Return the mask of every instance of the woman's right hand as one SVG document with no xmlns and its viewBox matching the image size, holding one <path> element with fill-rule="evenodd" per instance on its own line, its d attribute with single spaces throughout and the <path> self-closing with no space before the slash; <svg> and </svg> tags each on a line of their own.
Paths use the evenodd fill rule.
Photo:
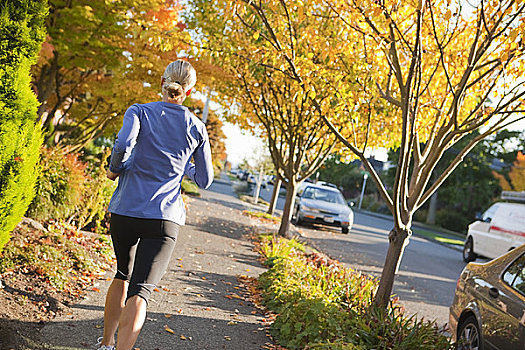
<svg viewBox="0 0 525 350">
<path fill-rule="evenodd" d="M 108 169 L 107 168 L 107 172 L 106 174 L 107 178 L 113 181 L 121 174 L 119 173 L 115 173 Z"/>
</svg>

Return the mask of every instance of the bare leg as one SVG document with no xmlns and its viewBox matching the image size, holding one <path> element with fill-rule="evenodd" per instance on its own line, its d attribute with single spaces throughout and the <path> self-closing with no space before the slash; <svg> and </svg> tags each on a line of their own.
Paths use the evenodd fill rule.
<svg viewBox="0 0 525 350">
<path fill-rule="evenodd" d="M 133 347 L 141 330 L 145 320 L 147 303 L 142 297 L 134 296 L 129 298 L 122 312 L 119 323 L 119 329 L 116 348 L 119 350 L 131 350 Z"/>
<path fill-rule="evenodd" d="M 120 279 L 114 279 L 111 284 L 108 290 L 105 303 L 104 316 L 104 331 L 101 345 L 115 345 L 115 333 L 118 327 L 120 317 L 121 313 L 124 308 L 128 285 L 128 282 Z"/>
</svg>

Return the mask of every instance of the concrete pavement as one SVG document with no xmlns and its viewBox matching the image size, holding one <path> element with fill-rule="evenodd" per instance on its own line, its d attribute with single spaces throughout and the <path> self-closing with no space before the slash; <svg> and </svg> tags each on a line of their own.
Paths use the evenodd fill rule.
<svg viewBox="0 0 525 350">
<path fill-rule="evenodd" d="M 242 215 L 242 210 L 246 208 L 246 204 L 234 198 L 229 180 L 224 177 L 214 183 L 210 191 L 202 191 L 202 198 L 193 198 L 189 204 L 187 225 L 181 230 L 175 251 L 166 274 L 150 300 L 146 322 L 136 345 L 140 349 L 229 349 L 233 350 L 264 349 L 271 340 L 267 337 L 263 316 L 245 297 L 244 289 L 237 280 L 237 276 L 242 275 L 256 277 L 265 270 L 258 261 L 248 236 L 254 229 L 249 218 Z M 43 327 L 36 337 L 35 349 L 94 349 L 97 337 L 102 336 L 104 295 L 110 282 L 106 276 L 95 289 L 87 292 L 83 301 L 67 310 L 66 314 Z"/>
</svg>

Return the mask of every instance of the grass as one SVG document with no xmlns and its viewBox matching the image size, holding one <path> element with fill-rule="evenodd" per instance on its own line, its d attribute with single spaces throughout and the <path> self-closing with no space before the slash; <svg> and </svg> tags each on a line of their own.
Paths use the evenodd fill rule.
<svg viewBox="0 0 525 350">
<path fill-rule="evenodd" d="M 182 183 L 181 184 L 181 188 L 182 192 L 188 195 L 193 196 L 200 196 L 199 188 L 198 187 L 193 181 L 187 179 L 183 179 Z"/>
<path fill-rule="evenodd" d="M 241 194 L 239 197 L 240 200 L 250 203 L 253 203 L 254 199 L 254 197 L 250 195 Z M 264 200 L 260 197 L 259 196 L 257 204 L 261 204 L 267 206 L 269 206 L 269 203 Z"/>
<path fill-rule="evenodd" d="M 453 238 L 440 235 L 440 234 L 426 230 L 418 228 L 413 228 L 413 232 L 417 235 L 419 236 L 423 236 L 442 243 L 454 245 L 463 246 L 464 242 L 463 240 Z"/>
<path fill-rule="evenodd" d="M 280 218 L 269 214 L 265 212 L 255 211 L 248 210 L 244 210 L 243 213 L 245 215 L 251 217 L 259 218 L 268 220 L 276 223 L 280 222 Z"/>
</svg>

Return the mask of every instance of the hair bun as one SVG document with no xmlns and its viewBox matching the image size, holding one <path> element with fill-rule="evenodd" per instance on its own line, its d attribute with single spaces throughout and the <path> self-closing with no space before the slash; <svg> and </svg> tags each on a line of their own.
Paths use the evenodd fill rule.
<svg viewBox="0 0 525 350">
<path fill-rule="evenodd" d="M 184 95 L 184 90 L 180 83 L 176 82 L 172 82 L 166 85 L 165 84 L 166 93 L 167 91 L 169 97 L 173 99 L 177 98 Z"/>
</svg>

